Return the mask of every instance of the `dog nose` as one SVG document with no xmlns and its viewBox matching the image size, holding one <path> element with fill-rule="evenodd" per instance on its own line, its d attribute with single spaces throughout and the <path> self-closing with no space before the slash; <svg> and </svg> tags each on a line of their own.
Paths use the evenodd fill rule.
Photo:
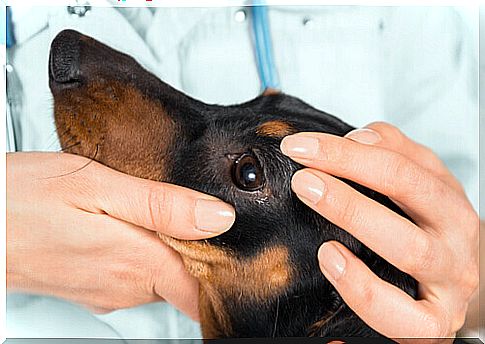
<svg viewBox="0 0 485 344">
<path fill-rule="evenodd" d="M 58 34 L 52 42 L 50 51 L 49 62 L 49 80 L 52 86 L 57 86 L 62 88 L 67 86 L 79 84 L 81 80 L 80 75 L 80 43 L 82 35 L 78 32 L 73 30 L 64 30 Z"/>
</svg>

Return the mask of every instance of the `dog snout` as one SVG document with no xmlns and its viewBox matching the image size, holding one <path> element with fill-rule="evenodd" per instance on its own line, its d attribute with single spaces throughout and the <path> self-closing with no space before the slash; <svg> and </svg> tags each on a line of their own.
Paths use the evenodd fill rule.
<svg viewBox="0 0 485 344">
<path fill-rule="evenodd" d="M 82 34 L 73 30 L 64 30 L 56 36 L 51 45 L 49 60 L 49 80 L 52 90 L 59 89 L 71 86 L 75 86 L 81 82 L 80 67 L 80 47 Z"/>
</svg>

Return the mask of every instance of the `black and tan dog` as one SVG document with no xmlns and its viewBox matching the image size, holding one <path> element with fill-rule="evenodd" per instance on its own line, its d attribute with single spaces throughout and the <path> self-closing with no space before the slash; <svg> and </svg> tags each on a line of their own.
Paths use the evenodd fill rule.
<svg viewBox="0 0 485 344">
<path fill-rule="evenodd" d="M 49 66 L 49 84 L 54 97 L 55 119 L 62 147 L 66 151 L 92 158 L 114 169 L 139 177 L 181 185 L 213 195 L 234 205 L 237 214 L 235 223 L 229 231 L 212 239 L 200 241 L 181 241 L 166 237 L 161 239 L 181 254 L 186 267 L 200 282 L 200 315 L 204 338 L 234 337 L 313 336 L 379 336 L 353 313 L 320 271 L 316 257 L 318 248 L 324 241 L 337 240 L 348 247 L 382 278 L 398 286 L 414 297 L 416 293 L 416 281 L 383 260 L 350 235 L 308 208 L 291 192 L 290 183 L 292 174 L 301 167 L 282 154 L 279 148 L 280 141 L 286 135 L 301 131 L 319 131 L 342 136 L 354 128 L 334 117 L 316 109 L 293 97 L 282 94 L 263 95 L 243 104 L 228 106 L 209 105 L 193 99 L 167 85 L 145 70 L 133 59 L 75 31 L 67 30 L 60 33 L 52 42 Z M 396 211 L 401 212 L 388 198 L 359 185 L 351 184 L 359 191 Z"/>
</svg>

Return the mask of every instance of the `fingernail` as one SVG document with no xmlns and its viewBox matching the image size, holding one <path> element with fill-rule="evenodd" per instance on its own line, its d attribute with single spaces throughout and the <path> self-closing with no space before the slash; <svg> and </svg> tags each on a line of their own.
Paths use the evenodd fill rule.
<svg viewBox="0 0 485 344">
<path fill-rule="evenodd" d="M 224 202 L 204 199 L 199 199 L 196 201 L 195 214 L 195 224 L 197 229 L 205 232 L 216 233 L 220 233 L 229 229 L 235 221 L 235 212 L 232 207 Z"/>
<path fill-rule="evenodd" d="M 359 128 L 361 129 L 357 129 L 353 130 L 345 135 L 345 137 L 354 141 L 365 144 L 369 144 L 370 145 L 375 144 L 381 141 L 382 139 L 380 135 L 375 131 L 371 129 L 365 128 Z"/>
<path fill-rule="evenodd" d="M 322 244 L 318 252 L 318 256 L 321 269 L 328 274 L 327 278 L 328 277 L 334 281 L 338 281 L 344 272 L 346 264 L 346 260 L 340 251 L 334 244 L 326 242 Z"/>
<path fill-rule="evenodd" d="M 319 144 L 318 139 L 311 137 L 305 136 L 301 135 L 292 135 L 284 137 L 281 143 L 280 148 L 284 154 L 291 157 L 302 158 L 310 159 L 316 156 L 318 150 Z"/>
<path fill-rule="evenodd" d="M 292 179 L 292 187 L 294 192 L 299 196 L 306 199 L 314 204 L 318 203 L 323 196 L 325 189 L 325 185 L 323 181 L 315 175 L 311 173 L 304 170 L 302 170 L 295 173 Z"/>
</svg>

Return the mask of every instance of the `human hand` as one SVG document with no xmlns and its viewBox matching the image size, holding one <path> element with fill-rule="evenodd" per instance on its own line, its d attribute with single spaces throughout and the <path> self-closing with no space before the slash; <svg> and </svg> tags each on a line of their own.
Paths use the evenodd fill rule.
<svg viewBox="0 0 485 344">
<path fill-rule="evenodd" d="M 179 255 L 160 241 L 156 231 L 181 239 L 200 239 L 214 236 L 231 227 L 234 220 L 234 211 L 232 207 L 210 196 L 177 186 L 128 176 L 82 157 L 64 153 L 7 153 L 7 286 L 9 290 L 56 296 L 84 305 L 93 310 L 103 312 L 139 305 L 164 299 L 194 319 L 198 319 L 198 282 L 186 272 Z"/>
<path fill-rule="evenodd" d="M 412 141 L 390 124 L 374 123 L 364 129 L 352 131 L 344 138 L 322 133 L 300 133 L 286 137 L 280 145 L 283 153 L 309 168 L 296 172 L 292 180 L 292 188 L 302 201 L 330 221 L 347 231 L 379 255 L 418 281 L 418 300 L 414 300 L 408 294 L 380 279 L 352 253 L 340 243 L 334 241 L 323 243 L 318 254 L 321 270 L 356 314 L 379 333 L 391 338 L 452 338 L 463 325 L 470 297 L 478 286 L 478 235 L 479 221 L 461 186 L 444 165 L 429 149 Z M 364 196 L 334 176 L 351 180 L 388 196 L 412 218 L 415 224 L 376 202 Z"/>
</svg>

